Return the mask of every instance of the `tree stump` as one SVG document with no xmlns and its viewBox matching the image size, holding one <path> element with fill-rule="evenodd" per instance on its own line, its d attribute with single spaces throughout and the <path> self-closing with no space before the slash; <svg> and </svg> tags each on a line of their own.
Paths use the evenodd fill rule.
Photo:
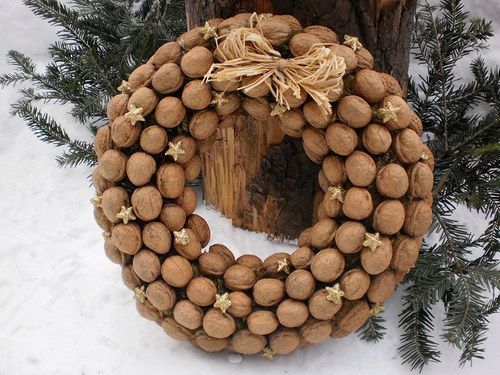
<svg viewBox="0 0 500 375">
<path fill-rule="evenodd" d="M 233 225 L 255 231 L 266 232 L 274 237 L 293 239 L 314 221 L 319 189 L 317 180 L 318 166 L 309 160 L 302 148 L 301 141 L 284 135 L 273 116 L 265 121 L 258 121 L 250 117 L 244 110 L 240 110 L 222 119 L 215 135 L 201 144 L 204 196 L 207 203 L 215 207 L 233 221 Z M 203 25 L 206 20 L 218 17 L 227 18 L 237 13 L 246 12 L 281 14 L 290 14 L 298 18 L 304 27 L 316 24 L 331 27 L 341 38 L 345 34 L 358 36 L 365 47 L 371 51 L 375 59 L 375 69 L 393 74 L 406 89 L 411 35 L 417 0 L 242 0 L 185 0 L 188 29 Z"/>
</svg>

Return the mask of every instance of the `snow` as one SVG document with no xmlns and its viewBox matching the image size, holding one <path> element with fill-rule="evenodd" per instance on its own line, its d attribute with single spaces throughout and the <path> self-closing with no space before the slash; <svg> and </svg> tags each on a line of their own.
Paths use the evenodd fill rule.
<svg viewBox="0 0 500 375">
<path fill-rule="evenodd" d="M 301 374 L 305 373 L 326 374 L 336 373 L 407 374 L 410 368 L 402 365 L 397 352 L 400 332 L 397 327 L 397 315 L 401 309 L 400 292 L 386 305 L 387 335 L 380 344 L 367 344 L 353 335 L 341 340 L 331 340 L 270 362 L 257 357 L 246 357 L 225 353 L 210 355 L 168 338 L 158 326 L 139 317 L 135 309 L 132 293 L 122 285 L 119 267 L 109 262 L 104 255 L 100 231 L 94 222 L 89 200 L 93 194 L 88 182 L 90 168 L 58 169 L 53 157 L 60 151 L 37 140 L 18 118 L 9 118 L 9 104 L 16 98 L 16 91 L 10 88 L 0 91 L 0 171 L 0 302 L 0 375 L 15 374 L 156 374 L 164 373 L 181 374 L 230 374 L 236 371 L 240 374 Z M 55 37 L 54 30 L 35 17 L 17 0 L 9 2 L 2 0 L 0 6 L 3 21 L 0 25 L 0 55 L 4 56 L 8 49 L 14 48 L 29 54 L 41 65 L 49 59 L 45 48 Z M 267 241 L 264 235 L 233 228 L 228 220 L 215 211 L 201 205 L 197 211 L 210 221 L 213 232 L 212 241 L 225 243 L 238 254 L 250 252 L 262 257 L 279 250 L 292 251 L 292 247 Z M 500 362 L 495 349 L 500 345 L 500 317 L 494 316 L 488 341 L 486 345 L 486 360 L 475 362 L 473 368 L 458 369 L 458 352 L 445 344 L 441 345 L 442 363 L 428 366 L 426 374 L 479 373 L 484 375 L 500 373 Z M 500 7 L 496 0 L 467 2 L 477 15 L 498 18 Z M 57 119 L 69 125 L 71 135 L 88 137 L 61 108 L 50 107 Z M 491 51 L 484 55 L 491 65 L 499 58 L 500 36 L 493 40 Z M 0 71 L 4 72 L 10 69 L 2 57 Z"/>
</svg>

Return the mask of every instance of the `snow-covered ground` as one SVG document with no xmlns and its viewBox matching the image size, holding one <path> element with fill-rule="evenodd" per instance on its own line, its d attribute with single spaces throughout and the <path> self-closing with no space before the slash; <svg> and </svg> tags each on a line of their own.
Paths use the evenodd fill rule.
<svg viewBox="0 0 500 375">
<path fill-rule="evenodd" d="M 400 332 L 397 327 L 397 315 L 401 308 L 398 294 L 386 306 L 385 316 L 388 321 L 388 333 L 380 344 L 367 344 L 353 335 L 341 340 L 330 340 L 323 344 L 300 350 L 289 356 L 265 362 L 260 356 L 240 360 L 225 353 L 208 355 L 186 344 L 173 341 L 156 325 L 137 316 L 131 292 L 122 285 L 119 268 L 104 257 L 100 232 L 94 222 L 89 198 L 93 195 L 88 183 L 89 168 L 58 170 L 54 158 L 58 150 L 37 140 L 18 118 L 9 118 L 9 105 L 15 98 L 15 89 L 0 91 L 0 309 L 0 375 L 23 374 L 214 374 L 296 374 L 405 374 L 410 369 L 402 364 L 397 352 Z M 47 61 L 46 46 L 55 37 L 54 31 L 24 8 L 19 0 L 10 1 L 2 0 L 0 4 L 0 56 L 12 48 L 25 52 L 42 64 Z M 212 241 L 225 243 L 237 253 L 251 252 L 264 257 L 279 247 L 289 251 L 293 248 L 266 241 L 265 236 L 233 228 L 229 221 L 215 211 L 202 206 L 197 210 L 210 221 L 213 234 Z M 424 371 L 428 374 L 496 374 L 500 373 L 498 350 L 500 343 L 500 317 L 493 318 L 486 350 L 486 360 L 475 362 L 474 367 L 458 370 L 458 352 L 443 343 L 442 363 L 430 366 Z M 500 4 L 495 0 L 465 1 L 475 14 L 500 20 Z M 491 51 L 485 55 L 489 64 L 495 64 L 500 55 L 500 34 L 493 40 Z M 54 108 L 54 116 L 70 125 L 70 134 L 82 136 L 81 130 L 71 127 L 72 119 L 59 108 Z M 0 57 L 0 72 L 4 72 L 10 68 Z"/>
</svg>

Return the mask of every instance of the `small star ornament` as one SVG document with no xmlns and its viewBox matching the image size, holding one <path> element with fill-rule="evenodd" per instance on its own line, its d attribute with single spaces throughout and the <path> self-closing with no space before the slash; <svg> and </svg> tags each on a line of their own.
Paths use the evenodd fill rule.
<svg viewBox="0 0 500 375">
<path fill-rule="evenodd" d="M 225 314 L 228 308 L 231 307 L 232 303 L 229 298 L 227 292 L 223 294 L 222 295 L 218 294 L 215 295 L 216 301 L 213 306 L 214 308 L 218 308 Z"/>
<path fill-rule="evenodd" d="M 105 238 L 110 238 L 111 236 L 111 232 L 107 231 L 103 231 L 105 232 L 102 232 L 102 236 Z"/>
<path fill-rule="evenodd" d="M 287 258 L 283 258 L 283 259 L 278 261 L 277 265 L 277 270 L 278 272 L 282 271 L 289 275 L 290 272 L 289 263 Z"/>
<path fill-rule="evenodd" d="M 141 121 L 141 122 L 145 121 L 145 119 L 142 114 L 143 112 L 143 108 L 141 107 L 136 107 L 135 105 L 131 104 L 130 104 L 128 108 L 130 110 L 125 115 L 126 118 L 130 120 L 131 124 L 134 125 L 138 122 Z"/>
<path fill-rule="evenodd" d="M 332 193 L 331 194 L 330 199 L 333 200 L 337 200 L 341 202 L 342 203 L 344 203 L 345 193 L 346 195 L 346 190 L 344 189 L 339 185 L 335 187 L 332 186 L 328 188 L 328 192 Z"/>
<path fill-rule="evenodd" d="M 144 303 L 146 299 L 146 295 L 144 290 L 144 286 L 139 287 L 141 288 L 137 287 L 134 290 L 134 292 L 135 298 L 141 302 L 142 303 Z"/>
<path fill-rule="evenodd" d="M 122 80 L 120 86 L 118 86 L 117 90 L 121 93 L 129 93 L 131 89 L 130 85 L 129 85 L 128 81 L 124 80 Z"/>
<path fill-rule="evenodd" d="M 356 51 L 359 49 L 363 48 L 363 47 L 358 38 L 353 36 L 347 35 L 344 36 L 344 40 L 345 40 L 343 44 L 348 46 L 354 50 L 352 51 Z"/>
<path fill-rule="evenodd" d="M 220 92 L 220 93 L 215 92 L 217 93 L 214 93 L 213 99 L 210 104 L 214 105 L 217 108 L 221 108 L 223 105 L 228 103 L 230 101 L 224 97 L 224 93 Z"/>
<path fill-rule="evenodd" d="M 263 352 L 263 357 L 270 360 L 273 360 L 276 355 L 275 351 L 270 347 L 264 347 Z"/>
<path fill-rule="evenodd" d="M 122 206 L 120 211 L 116 216 L 117 219 L 121 219 L 122 220 L 124 224 L 128 224 L 130 220 L 135 220 L 137 219 L 133 212 L 133 208 L 131 207 L 126 208 L 125 206 Z"/>
<path fill-rule="evenodd" d="M 272 111 L 271 111 L 270 115 L 273 116 L 281 116 L 287 111 L 286 107 L 283 106 L 277 103 L 275 104 L 271 104 Z"/>
<path fill-rule="evenodd" d="M 99 208 L 103 207 L 102 206 L 102 195 L 95 194 L 95 196 L 90 200 L 94 207 Z"/>
<path fill-rule="evenodd" d="M 215 26 L 209 25 L 211 24 L 207 21 L 204 25 L 200 30 L 200 34 L 203 35 L 204 40 L 206 40 L 206 41 L 212 38 L 218 38 L 217 29 Z"/>
<path fill-rule="evenodd" d="M 369 233 L 365 233 L 365 239 L 362 246 L 369 247 L 372 252 L 373 252 L 383 243 L 381 242 L 379 233 L 378 232 L 374 234 Z"/>
<path fill-rule="evenodd" d="M 179 231 L 175 231 L 173 232 L 174 236 L 174 240 L 176 244 L 186 245 L 190 242 L 189 237 L 187 230 L 184 228 Z"/>
<path fill-rule="evenodd" d="M 370 312 L 373 316 L 378 316 L 384 311 L 384 307 L 378 303 L 376 303 L 371 307 Z"/>
<path fill-rule="evenodd" d="M 175 144 L 171 142 L 168 143 L 169 147 L 165 154 L 166 155 L 172 156 L 172 157 L 176 162 L 178 160 L 179 156 L 186 153 L 181 147 L 181 141 L 176 142 Z"/>
<path fill-rule="evenodd" d="M 420 158 L 420 159 L 425 161 L 429 159 L 429 156 L 424 153 L 423 152 Z"/>
<path fill-rule="evenodd" d="M 391 102 L 388 101 L 384 107 L 379 108 L 376 112 L 377 117 L 378 117 L 384 122 L 382 123 L 386 123 L 391 120 L 398 121 L 398 118 L 397 113 L 402 109 L 398 106 L 394 106 Z"/>
<path fill-rule="evenodd" d="M 325 288 L 327 292 L 327 300 L 332 302 L 338 305 L 341 301 L 341 297 L 345 296 L 345 292 L 340 289 L 340 285 L 337 283 L 332 287 L 327 287 Z"/>
</svg>

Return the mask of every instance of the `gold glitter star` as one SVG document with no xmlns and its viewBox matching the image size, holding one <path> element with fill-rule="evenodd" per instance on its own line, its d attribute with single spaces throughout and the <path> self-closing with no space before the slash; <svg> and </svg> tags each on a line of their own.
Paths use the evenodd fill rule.
<svg viewBox="0 0 500 375">
<path fill-rule="evenodd" d="M 270 360 L 273 360 L 276 354 L 274 350 L 270 347 L 264 347 L 263 352 L 263 357 Z"/>
<path fill-rule="evenodd" d="M 128 224 L 129 221 L 137 219 L 133 212 L 133 208 L 131 207 L 126 208 L 125 206 L 122 206 L 120 211 L 116 216 L 117 219 L 122 219 L 124 224 Z"/>
<path fill-rule="evenodd" d="M 142 115 L 143 111 L 143 107 L 136 107 L 135 105 L 131 104 L 130 104 L 128 108 L 130 110 L 125 115 L 126 118 L 130 120 L 131 124 L 134 125 L 138 122 L 141 121 L 145 121 L 144 117 Z"/>
<path fill-rule="evenodd" d="M 370 312 L 373 316 L 378 316 L 384 311 L 384 307 L 379 304 L 380 303 L 376 303 L 371 307 Z"/>
<path fill-rule="evenodd" d="M 344 40 L 345 40 L 343 44 L 348 46 L 354 50 L 355 51 L 357 51 L 359 49 L 363 48 L 363 47 L 358 38 L 353 36 L 347 35 L 344 36 Z"/>
<path fill-rule="evenodd" d="M 271 111 L 270 115 L 273 116 L 281 116 L 287 111 L 286 107 L 283 106 L 277 103 L 275 104 L 271 104 L 272 111 Z"/>
<path fill-rule="evenodd" d="M 204 38 L 204 40 L 208 40 L 213 37 L 216 38 L 218 37 L 217 30 L 218 29 L 214 26 L 210 25 L 211 24 L 207 21 L 203 27 L 201 27 L 200 32 L 201 36 L 202 34 Z"/>
<path fill-rule="evenodd" d="M 263 13 L 257 16 L 257 22 L 264 19 L 270 18 L 274 15 L 270 13 Z"/>
<path fill-rule="evenodd" d="M 175 243 L 183 245 L 186 245 L 190 242 L 189 237 L 189 236 L 186 229 L 184 228 L 179 231 L 175 231 L 173 232 L 175 239 Z"/>
<path fill-rule="evenodd" d="M 328 294 L 326 298 L 327 298 L 327 300 L 332 302 L 338 305 L 341 301 L 341 297 L 345 296 L 345 292 L 340 289 L 340 285 L 337 283 L 332 287 L 327 287 L 325 288 Z"/>
<path fill-rule="evenodd" d="M 372 252 L 374 252 L 382 243 L 382 241 L 380 241 L 379 233 L 378 232 L 374 234 L 369 233 L 365 233 L 365 239 L 362 246 L 369 247 Z"/>
<path fill-rule="evenodd" d="M 108 238 L 111 237 L 111 233 L 108 231 L 104 231 L 103 233 L 102 231 L 102 235 L 104 238 Z"/>
<path fill-rule="evenodd" d="M 286 273 L 287 274 L 291 273 L 290 272 L 288 260 L 287 258 L 284 258 L 276 263 L 278 264 L 277 269 L 278 272 L 282 271 Z"/>
<path fill-rule="evenodd" d="M 124 80 L 122 80 L 120 86 L 116 89 L 121 93 L 129 93 L 131 89 L 129 84 L 128 81 Z"/>
<path fill-rule="evenodd" d="M 342 188 L 343 187 L 339 185 L 335 187 L 332 186 L 328 188 L 328 192 L 332 193 L 331 194 L 330 199 L 333 200 L 337 200 L 343 203 L 345 198 L 346 190 Z"/>
<path fill-rule="evenodd" d="M 210 104 L 215 105 L 216 108 L 220 108 L 225 104 L 229 102 L 229 100 L 224 97 L 224 93 L 222 92 L 218 93 L 217 91 L 214 95 L 214 97 Z"/>
<path fill-rule="evenodd" d="M 218 308 L 225 314 L 228 308 L 231 307 L 232 303 L 228 297 L 228 293 L 227 292 L 223 294 L 222 295 L 218 294 L 215 295 L 216 299 L 216 301 L 213 306 L 214 308 Z"/>
<path fill-rule="evenodd" d="M 94 197 L 90 200 L 93 205 L 98 208 L 102 207 L 102 195 L 98 195 L 97 192 Z"/>
<path fill-rule="evenodd" d="M 139 287 L 141 288 L 137 287 L 134 290 L 134 292 L 135 298 L 141 302 L 142 303 L 144 303 L 146 299 L 146 295 L 144 290 L 144 286 Z"/>
<path fill-rule="evenodd" d="M 429 159 L 429 156 L 424 153 L 423 152 L 420 158 L 420 159 L 425 161 Z"/>
<path fill-rule="evenodd" d="M 400 107 L 392 105 L 392 103 L 388 101 L 385 107 L 379 108 L 376 112 L 376 116 L 382 119 L 383 123 L 385 123 L 391 120 L 398 121 L 397 113 L 400 111 Z"/>
<path fill-rule="evenodd" d="M 171 155 L 175 162 L 176 161 L 178 160 L 179 156 L 186 153 L 181 147 L 181 141 L 176 142 L 175 144 L 171 142 L 168 143 L 169 147 L 169 148 L 165 153 L 165 155 Z"/>
</svg>

